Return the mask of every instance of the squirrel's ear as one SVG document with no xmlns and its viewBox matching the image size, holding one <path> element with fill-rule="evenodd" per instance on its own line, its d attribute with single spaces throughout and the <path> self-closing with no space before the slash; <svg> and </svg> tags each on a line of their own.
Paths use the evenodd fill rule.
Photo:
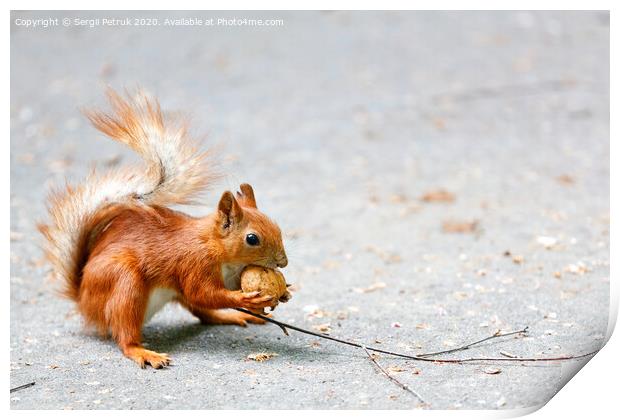
<svg viewBox="0 0 620 420">
<path fill-rule="evenodd" d="M 231 225 L 239 223 L 243 217 L 243 212 L 239 204 L 232 193 L 229 191 L 225 191 L 219 201 L 218 208 L 219 217 L 221 222 L 221 226 L 225 229 L 229 228 Z"/>
<path fill-rule="evenodd" d="M 246 183 L 242 183 L 240 187 L 241 192 L 237 192 L 236 196 L 242 206 L 247 207 L 257 208 L 254 192 L 252 186 Z"/>
</svg>

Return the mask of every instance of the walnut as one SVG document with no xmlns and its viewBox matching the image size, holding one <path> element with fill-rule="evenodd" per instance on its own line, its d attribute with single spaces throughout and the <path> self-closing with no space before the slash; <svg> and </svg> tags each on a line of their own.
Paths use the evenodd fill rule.
<svg viewBox="0 0 620 420">
<path fill-rule="evenodd" d="M 287 302 L 292 296 L 288 289 L 284 276 L 280 271 L 259 266 L 251 265 L 245 268 L 241 274 L 241 290 L 244 292 L 252 292 L 259 291 L 262 296 L 272 296 L 271 308 L 272 312 L 279 302 Z"/>
</svg>

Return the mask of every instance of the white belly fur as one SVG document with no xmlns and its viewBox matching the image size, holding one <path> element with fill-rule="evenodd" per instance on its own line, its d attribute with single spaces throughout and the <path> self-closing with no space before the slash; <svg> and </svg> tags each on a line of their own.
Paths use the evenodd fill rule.
<svg viewBox="0 0 620 420">
<path fill-rule="evenodd" d="M 245 268 L 245 264 L 223 264 L 221 270 L 225 288 L 229 290 L 240 290 L 240 277 L 241 271 Z"/>
<path fill-rule="evenodd" d="M 145 322 L 147 322 L 160 310 L 169 302 L 175 298 L 177 294 L 176 290 L 165 288 L 156 288 L 152 290 L 149 298 L 145 315 Z"/>
</svg>

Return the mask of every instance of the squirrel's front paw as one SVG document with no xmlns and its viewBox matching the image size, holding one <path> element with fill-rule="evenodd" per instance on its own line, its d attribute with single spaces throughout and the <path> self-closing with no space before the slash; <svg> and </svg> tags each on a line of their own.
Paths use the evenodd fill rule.
<svg viewBox="0 0 620 420">
<path fill-rule="evenodd" d="M 258 311 L 262 312 L 262 309 L 266 307 L 271 306 L 273 300 L 273 296 L 261 296 L 259 292 L 244 292 L 238 291 L 236 298 L 237 302 L 237 306 L 248 309 L 254 311 Z"/>
</svg>

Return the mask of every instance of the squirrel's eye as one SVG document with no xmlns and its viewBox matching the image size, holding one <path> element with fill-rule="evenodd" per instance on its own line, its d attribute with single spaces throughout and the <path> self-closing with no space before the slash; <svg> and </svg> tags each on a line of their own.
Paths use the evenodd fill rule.
<svg viewBox="0 0 620 420">
<path fill-rule="evenodd" d="M 251 246 L 255 246 L 259 245 L 260 241 L 258 236 L 256 234 L 252 233 L 246 235 L 246 243 Z"/>
</svg>

